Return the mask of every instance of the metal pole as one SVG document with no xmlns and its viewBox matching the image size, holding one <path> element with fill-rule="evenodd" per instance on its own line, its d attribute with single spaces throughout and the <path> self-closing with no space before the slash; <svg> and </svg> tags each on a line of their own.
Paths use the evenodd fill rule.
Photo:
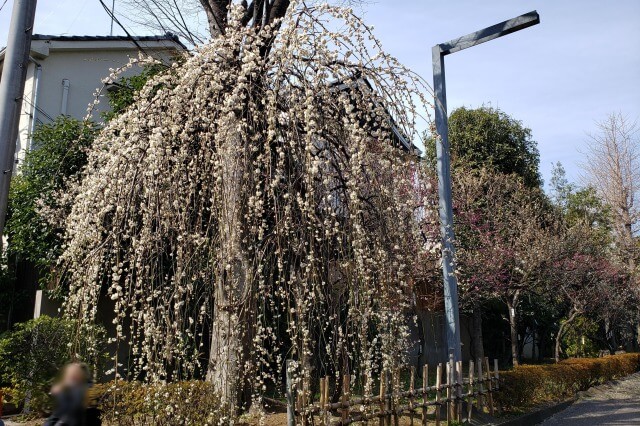
<svg viewBox="0 0 640 426">
<path fill-rule="evenodd" d="M 450 164 L 450 153 L 448 137 L 448 124 L 446 98 L 445 73 L 444 56 L 438 44 L 432 48 L 435 107 L 435 119 L 438 138 L 436 145 L 439 200 L 439 211 L 441 228 L 442 248 L 442 264 L 444 284 L 444 296 L 448 352 L 453 353 L 454 361 L 461 361 L 461 352 L 459 312 L 457 284 L 454 265 L 455 254 L 453 241 L 454 241 L 453 219 Z"/>
<path fill-rule="evenodd" d="M 7 209 L 10 181 L 15 163 L 15 154 L 20 114 L 29 59 L 32 33 L 37 0 L 15 0 L 10 25 L 0 85 L 0 240 L 3 234 Z"/>
<path fill-rule="evenodd" d="M 112 1 L 111 15 L 110 34 L 110 36 L 113 36 L 114 20 L 115 2 L 115 0 Z"/>
<path fill-rule="evenodd" d="M 489 41 L 534 25 L 541 22 L 537 11 L 533 11 L 481 30 L 433 47 L 432 52 L 435 106 L 435 122 L 438 135 L 436 146 L 439 200 L 439 211 L 441 226 L 442 250 L 442 263 L 444 286 L 444 296 L 448 352 L 453 354 L 454 362 L 462 361 L 457 281 L 455 274 L 455 259 L 450 158 L 450 150 L 448 136 L 448 121 L 446 97 L 445 70 L 444 56 Z"/>
</svg>

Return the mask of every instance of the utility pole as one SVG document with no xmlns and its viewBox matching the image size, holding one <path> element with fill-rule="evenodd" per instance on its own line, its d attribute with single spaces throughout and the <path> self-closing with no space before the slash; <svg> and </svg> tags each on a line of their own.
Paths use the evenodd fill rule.
<svg viewBox="0 0 640 426">
<path fill-rule="evenodd" d="M 115 4 L 115 0 L 112 1 L 111 13 L 111 17 L 110 32 L 110 36 L 113 36 L 114 20 Z"/>
<path fill-rule="evenodd" d="M 448 137 L 448 122 L 446 98 L 445 70 L 444 57 L 449 54 L 483 43 L 528 27 L 538 24 L 540 19 L 536 10 L 528 13 L 456 39 L 436 45 L 432 49 L 435 108 L 435 121 L 438 138 L 436 146 L 439 200 L 439 211 L 441 227 L 442 249 L 442 263 L 444 286 L 444 296 L 448 352 L 453 355 L 455 361 L 462 361 L 457 281 L 455 274 L 455 257 L 450 160 L 450 149 Z"/>
<path fill-rule="evenodd" d="M 8 36 L 0 85 L 0 241 L 3 235 L 7 209 L 9 188 L 15 162 L 15 153 L 20 115 L 28 65 L 36 6 L 37 0 L 14 0 L 13 9 Z"/>
</svg>

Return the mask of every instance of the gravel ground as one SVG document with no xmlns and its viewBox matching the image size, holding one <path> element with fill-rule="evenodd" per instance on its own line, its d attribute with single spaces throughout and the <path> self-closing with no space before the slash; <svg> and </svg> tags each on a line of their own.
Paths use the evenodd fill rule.
<svg viewBox="0 0 640 426">
<path fill-rule="evenodd" d="M 592 388 L 581 394 L 579 400 L 568 408 L 541 423 L 542 426 L 568 425 L 576 426 L 614 425 L 618 426 L 625 425 L 640 425 L 640 373 L 636 373 L 623 379 L 600 386 Z"/>
</svg>

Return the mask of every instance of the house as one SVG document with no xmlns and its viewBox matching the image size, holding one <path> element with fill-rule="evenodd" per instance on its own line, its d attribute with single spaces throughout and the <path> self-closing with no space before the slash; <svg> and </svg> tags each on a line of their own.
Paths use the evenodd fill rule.
<svg viewBox="0 0 640 426">
<path fill-rule="evenodd" d="M 36 124 L 53 122 L 58 115 L 67 115 L 77 119 L 82 119 L 87 116 L 88 105 L 94 101 L 96 91 L 103 86 L 102 79 L 109 76 L 111 70 L 127 65 L 131 58 L 137 58 L 140 52 L 168 63 L 178 54 L 188 49 L 175 35 L 168 33 L 161 36 L 126 37 L 122 36 L 67 36 L 33 35 L 26 81 L 20 116 L 14 173 L 19 173 L 19 167 L 32 143 L 31 136 Z M 10 322 L 14 323 L 44 314 L 56 315 L 59 305 L 48 300 L 42 291 L 38 289 L 38 280 L 34 268 L 20 261 L 16 268 L 18 287 L 28 295 L 23 306 L 16 308 Z M 102 100 L 94 110 L 94 117 L 100 119 L 100 113 L 108 110 L 108 102 Z M 141 68 L 134 66 L 124 72 L 124 76 L 140 73 Z M 0 76 L 4 63 L 5 48 L 0 53 Z"/>
<path fill-rule="evenodd" d="M 31 136 L 36 124 L 50 122 L 60 115 L 68 115 L 80 120 L 87 115 L 87 107 L 94 99 L 94 94 L 102 85 L 101 80 L 110 74 L 110 70 L 126 65 L 131 58 L 135 58 L 141 52 L 167 62 L 177 53 L 187 49 L 175 35 L 168 33 L 162 36 L 127 37 L 123 36 L 66 36 L 32 35 L 31 52 L 20 118 L 19 133 L 16 150 L 16 161 L 18 166 L 31 146 Z M 102 101 L 94 113 L 98 114 L 108 108 L 108 102 Z M 4 61 L 4 48 L 0 52 L 0 74 Z M 139 68 L 133 67 L 123 75 L 129 75 L 139 72 Z M 14 173 L 20 168 L 16 166 Z"/>
</svg>

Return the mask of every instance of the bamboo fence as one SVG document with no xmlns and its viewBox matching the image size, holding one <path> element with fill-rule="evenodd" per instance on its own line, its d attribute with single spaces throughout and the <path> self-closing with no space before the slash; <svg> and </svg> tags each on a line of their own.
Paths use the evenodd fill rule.
<svg viewBox="0 0 640 426">
<path fill-rule="evenodd" d="M 499 390 L 498 360 L 494 360 L 492 372 L 487 358 L 470 361 L 465 378 L 462 361 L 455 363 L 451 357 L 448 363 L 439 363 L 435 368 L 435 380 L 430 380 L 429 366 L 425 365 L 422 370 L 422 387 L 416 388 L 417 373 L 414 366 L 404 370 L 408 375 L 401 376 L 401 369 L 383 372 L 377 381 L 376 393 L 355 392 L 351 385 L 355 380 L 351 375 L 344 375 L 340 383 L 332 383 L 342 387 L 339 398 L 330 399 L 331 377 L 324 377 L 319 379 L 319 392 L 312 396 L 310 381 L 303 379 L 298 385 L 299 389 L 292 383 L 288 383 L 288 425 L 317 426 L 346 425 L 354 424 L 386 426 L 398 426 L 401 418 L 405 419 L 403 424 L 427 425 L 434 422 L 438 426 L 455 422 L 471 421 L 473 407 L 482 412 L 487 411 L 492 415 L 495 411 L 493 394 Z M 374 389 L 374 387 L 363 383 L 362 389 Z"/>
</svg>

